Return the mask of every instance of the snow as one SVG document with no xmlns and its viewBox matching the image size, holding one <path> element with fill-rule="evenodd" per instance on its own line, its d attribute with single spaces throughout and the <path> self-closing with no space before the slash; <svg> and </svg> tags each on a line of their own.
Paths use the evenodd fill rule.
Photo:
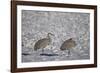
<svg viewBox="0 0 100 73">
<path fill-rule="evenodd" d="M 71 60 L 77 60 L 90 59 L 90 27 L 90 23 L 89 19 L 90 15 L 89 13 L 84 13 L 68 12 L 64 12 L 46 11 L 42 11 L 26 10 L 22 10 L 22 42 L 22 53 L 29 53 L 29 55 L 22 55 L 22 62 L 37 62 L 50 61 L 54 61 Z M 48 33 L 54 33 L 52 34 L 56 35 L 51 37 L 52 41 L 52 43 L 44 49 L 44 54 L 49 54 L 53 56 L 51 56 L 45 55 L 41 55 L 42 53 L 42 48 L 36 51 L 34 51 L 34 44 L 39 40 L 46 37 Z M 71 48 L 71 54 L 72 55 L 68 56 L 67 50 L 63 51 L 60 50 L 60 47 L 63 42 L 69 38 L 73 38 L 75 41 L 77 45 L 75 47 Z M 58 54 L 54 56 L 51 54 Z M 51 48 L 52 46 L 52 50 Z"/>
</svg>

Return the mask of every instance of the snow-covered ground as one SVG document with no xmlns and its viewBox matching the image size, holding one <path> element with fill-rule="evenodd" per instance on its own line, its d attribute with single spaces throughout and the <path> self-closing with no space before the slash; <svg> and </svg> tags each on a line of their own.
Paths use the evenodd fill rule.
<svg viewBox="0 0 100 73">
<path fill-rule="evenodd" d="M 62 12 L 44 11 L 38 11 L 26 10 L 22 10 L 22 62 L 36 62 L 49 61 L 53 61 L 70 60 L 76 60 L 89 59 L 90 57 L 89 51 L 90 49 L 90 30 L 90 23 L 89 19 L 90 15 L 89 13 L 82 13 Z M 39 40 L 46 37 L 48 33 L 51 33 L 55 35 L 51 37 L 52 41 L 52 43 L 44 49 L 44 54 L 48 54 L 46 55 L 41 55 L 42 53 L 42 49 L 40 49 L 36 51 L 34 51 L 34 44 Z M 75 41 L 77 45 L 75 47 L 71 48 L 71 54 L 72 55 L 68 56 L 68 51 L 61 51 L 60 48 L 61 44 L 66 40 L 70 38 L 74 38 L 72 39 L 75 40 Z M 52 46 L 52 50 L 51 48 Z"/>
</svg>

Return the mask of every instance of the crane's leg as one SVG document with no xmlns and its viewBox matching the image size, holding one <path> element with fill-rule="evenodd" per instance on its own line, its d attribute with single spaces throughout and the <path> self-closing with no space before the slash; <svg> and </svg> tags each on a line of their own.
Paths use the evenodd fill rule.
<svg viewBox="0 0 100 73">
<path fill-rule="evenodd" d="M 42 48 L 42 53 L 44 53 L 44 48 Z"/>
<path fill-rule="evenodd" d="M 62 56 L 65 56 L 66 55 L 64 50 L 62 50 L 61 53 Z"/>
<path fill-rule="evenodd" d="M 71 56 L 71 53 L 69 49 L 68 52 L 68 57 Z"/>
<path fill-rule="evenodd" d="M 51 47 L 51 51 L 53 54 L 53 47 Z"/>
</svg>

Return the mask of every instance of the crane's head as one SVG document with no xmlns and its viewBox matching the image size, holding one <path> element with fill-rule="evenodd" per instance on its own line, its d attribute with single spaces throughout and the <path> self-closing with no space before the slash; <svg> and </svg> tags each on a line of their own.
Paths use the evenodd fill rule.
<svg viewBox="0 0 100 73">
<path fill-rule="evenodd" d="M 47 37 L 51 42 L 51 37 L 55 35 L 51 33 L 49 33 L 48 32 Z"/>
<path fill-rule="evenodd" d="M 54 36 L 54 34 L 50 33 L 46 34 L 49 36 Z"/>
</svg>

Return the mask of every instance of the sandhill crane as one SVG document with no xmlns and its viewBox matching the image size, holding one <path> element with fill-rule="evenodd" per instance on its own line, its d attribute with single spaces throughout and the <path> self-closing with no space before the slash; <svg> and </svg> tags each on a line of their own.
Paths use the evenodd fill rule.
<svg viewBox="0 0 100 73">
<path fill-rule="evenodd" d="M 46 38 L 41 39 L 36 42 L 34 46 L 34 50 L 37 51 L 38 49 L 42 49 L 42 52 L 44 52 L 44 49 L 48 44 L 49 46 L 52 41 L 50 35 L 54 35 L 52 33 L 48 33 Z"/>
<path fill-rule="evenodd" d="M 76 46 L 76 42 L 71 38 L 63 42 L 60 48 L 60 50 L 65 51 L 63 50 L 68 50 L 68 57 L 70 54 L 70 49 Z"/>
</svg>

